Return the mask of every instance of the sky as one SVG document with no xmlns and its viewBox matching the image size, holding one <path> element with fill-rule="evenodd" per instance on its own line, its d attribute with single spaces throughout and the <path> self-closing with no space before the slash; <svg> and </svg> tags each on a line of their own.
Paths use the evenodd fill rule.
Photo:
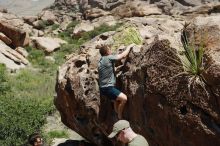
<svg viewBox="0 0 220 146">
<path fill-rule="evenodd" d="M 4 8 L 7 8 L 9 12 L 11 12 L 19 16 L 27 16 L 36 15 L 44 8 L 52 4 L 55 0 L 0 0 L 0 6 Z"/>
</svg>

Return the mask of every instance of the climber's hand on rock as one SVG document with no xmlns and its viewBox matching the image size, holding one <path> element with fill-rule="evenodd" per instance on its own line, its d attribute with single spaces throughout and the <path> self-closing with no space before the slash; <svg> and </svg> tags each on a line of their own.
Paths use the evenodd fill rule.
<svg viewBox="0 0 220 146">
<path fill-rule="evenodd" d="M 133 43 L 129 45 L 128 48 L 132 49 L 136 44 Z"/>
</svg>

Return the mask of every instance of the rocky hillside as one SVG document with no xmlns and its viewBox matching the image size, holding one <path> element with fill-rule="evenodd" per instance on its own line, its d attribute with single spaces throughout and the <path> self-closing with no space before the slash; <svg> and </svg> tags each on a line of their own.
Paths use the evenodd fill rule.
<svg viewBox="0 0 220 146">
<path fill-rule="evenodd" d="M 69 34 L 73 41 L 77 38 L 82 39 L 84 33 L 93 31 L 101 26 L 115 26 L 119 23 L 125 25 L 120 29 L 104 33 L 100 35 L 94 35 L 92 39 L 80 46 L 79 54 L 69 54 L 66 61 L 58 70 L 56 88 L 57 95 L 54 100 L 54 104 L 61 114 L 61 119 L 64 124 L 81 135 L 90 142 L 99 146 L 112 146 L 114 142 L 107 138 L 116 119 L 113 115 L 113 108 L 111 102 L 105 97 L 100 97 L 98 86 L 97 63 L 100 57 L 98 48 L 99 44 L 116 44 L 115 37 L 128 27 L 135 27 L 143 41 L 143 45 L 136 45 L 130 53 L 128 58 L 117 63 L 118 72 L 117 77 L 117 86 L 128 95 L 128 100 L 122 117 L 129 120 L 133 129 L 144 136 L 152 146 L 186 146 L 209 145 L 216 146 L 220 145 L 220 87 L 219 83 L 220 61 L 219 54 L 220 22 L 220 4 L 218 0 L 126 0 L 113 0 L 109 1 L 91 0 L 55 0 L 54 4 L 44 10 L 36 16 L 32 16 L 20 18 L 10 13 L 5 9 L 0 9 L 0 63 L 4 63 L 10 70 L 17 70 L 30 64 L 27 57 L 26 45 L 43 50 L 47 56 L 59 49 L 65 49 L 60 45 L 66 42 L 57 38 L 61 34 Z M 194 61 L 184 49 L 189 43 L 194 50 Z M 119 52 L 125 47 L 121 45 L 119 50 L 114 51 Z M 184 36 L 182 32 L 185 25 Z M 201 57 L 195 58 L 196 54 Z"/>
<path fill-rule="evenodd" d="M 159 12 L 168 15 L 185 15 L 193 13 L 199 13 L 197 14 L 208 13 L 214 13 L 218 12 L 218 4 L 216 7 L 216 4 L 220 1 L 216 0 L 193 0 L 195 1 L 187 0 L 133 0 L 102 0 L 104 1 L 98 0 L 81 0 L 83 1 L 77 0 L 55 0 L 54 4 L 49 8 L 49 9 L 61 14 L 72 16 L 76 15 L 78 13 L 73 13 L 73 11 L 77 12 L 82 13 L 85 17 L 90 18 L 98 17 L 100 15 L 105 15 L 105 11 L 108 14 L 112 12 L 116 15 L 117 15 L 121 16 L 126 14 L 131 16 L 130 17 L 137 15 L 144 15 L 144 13 L 146 13 L 155 12 L 156 15 Z M 118 13 L 114 13 L 116 11 L 124 11 L 125 14 Z M 138 13 L 138 11 L 142 11 L 143 13 Z M 134 15 L 130 15 L 131 12 Z M 155 10 L 158 9 L 160 10 Z"/>
</svg>

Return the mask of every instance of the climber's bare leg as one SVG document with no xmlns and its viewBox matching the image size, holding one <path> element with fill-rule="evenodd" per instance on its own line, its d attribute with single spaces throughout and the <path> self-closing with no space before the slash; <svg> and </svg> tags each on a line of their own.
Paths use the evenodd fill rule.
<svg viewBox="0 0 220 146">
<path fill-rule="evenodd" d="M 116 99 L 116 102 L 115 100 L 114 105 L 116 110 L 115 110 L 118 115 L 118 118 L 121 119 L 122 119 L 123 110 L 125 105 L 127 101 L 127 96 L 123 93 L 121 92 Z"/>
<path fill-rule="evenodd" d="M 118 115 L 118 108 L 117 108 L 119 103 L 116 99 L 113 103 L 114 103 L 114 110 Z"/>
</svg>

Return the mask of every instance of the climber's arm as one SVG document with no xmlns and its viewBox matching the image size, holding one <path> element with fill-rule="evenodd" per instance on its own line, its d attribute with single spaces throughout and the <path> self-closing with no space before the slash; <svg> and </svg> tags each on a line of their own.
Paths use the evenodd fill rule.
<svg viewBox="0 0 220 146">
<path fill-rule="evenodd" d="M 129 53 L 131 49 L 135 44 L 132 44 L 126 47 L 128 48 L 124 49 L 126 50 L 124 51 L 120 54 L 118 54 L 116 58 L 118 59 L 116 60 L 120 60 L 126 57 Z"/>
</svg>

